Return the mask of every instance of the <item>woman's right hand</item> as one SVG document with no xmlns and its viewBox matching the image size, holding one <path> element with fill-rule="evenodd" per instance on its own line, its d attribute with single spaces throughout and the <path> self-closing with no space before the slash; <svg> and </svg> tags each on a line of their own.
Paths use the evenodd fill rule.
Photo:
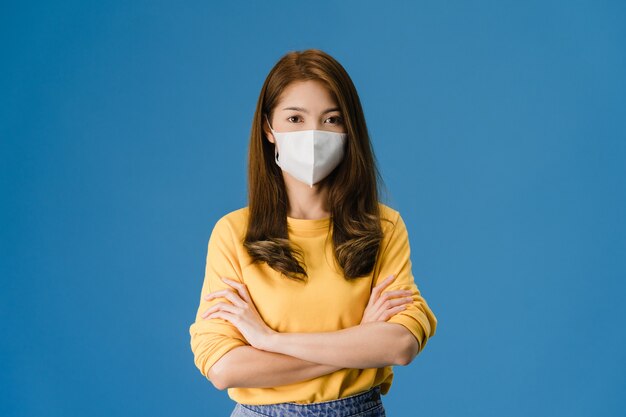
<svg viewBox="0 0 626 417">
<path fill-rule="evenodd" d="M 382 292 L 395 278 L 395 275 L 390 275 L 378 285 L 374 287 L 360 323 L 361 324 L 369 322 L 386 321 L 395 314 L 405 309 L 407 304 L 413 302 L 412 291 L 408 290 L 401 290 Z"/>
</svg>

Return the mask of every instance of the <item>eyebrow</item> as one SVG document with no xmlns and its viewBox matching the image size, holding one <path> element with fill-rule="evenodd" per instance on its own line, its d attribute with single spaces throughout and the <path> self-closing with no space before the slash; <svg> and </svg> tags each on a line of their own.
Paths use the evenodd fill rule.
<svg viewBox="0 0 626 417">
<path fill-rule="evenodd" d="M 305 109 L 301 107 L 285 107 L 287 108 L 283 108 L 283 110 L 294 110 L 303 112 L 308 114 L 309 113 L 308 110 Z M 340 108 L 336 107 L 331 108 L 327 109 L 326 110 L 321 113 L 324 114 L 334 111 L 340 111 Z"/>
</svg>

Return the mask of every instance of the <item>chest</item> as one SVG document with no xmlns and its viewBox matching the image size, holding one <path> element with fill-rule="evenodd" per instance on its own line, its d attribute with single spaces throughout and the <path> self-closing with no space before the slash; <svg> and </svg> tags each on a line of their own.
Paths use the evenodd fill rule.
<svg viewBox="0 0 626 417">
<path fill-rule="evenodd" d="M 331 243 L 320 239 L 298 240 L 298 245 L 302 250 L 308 276 L 306 282 L 299 282 L 284 276 L 270 267 L 265 263 L 249 265 L 242 270 L 243 279 L 259 313 L 268 326 L 279 332 L 310 332 L 333 331 L 359 324 L 370 296 L 372 277 L 368 276 L 350 280 L 345 279 L 334 257 Z"/>
</svg>

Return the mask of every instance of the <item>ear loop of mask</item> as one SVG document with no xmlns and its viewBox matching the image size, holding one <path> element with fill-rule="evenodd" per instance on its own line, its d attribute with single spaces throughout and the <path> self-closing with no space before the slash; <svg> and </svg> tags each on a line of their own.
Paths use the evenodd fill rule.
<svg viewBox="0 0 626 417">
<path fill-rule="evenodd" d="M 278 157 L 279 156 L 278 151 L 277 143 L 275 138 L 275 144 L 274 142 L 275 150 L 275 161 L 280 167 Z M 267 117 L 267 115 L 265 115 L 265 118 L 273 134 L 274 132 L 274 131 Z"/>
</svg>

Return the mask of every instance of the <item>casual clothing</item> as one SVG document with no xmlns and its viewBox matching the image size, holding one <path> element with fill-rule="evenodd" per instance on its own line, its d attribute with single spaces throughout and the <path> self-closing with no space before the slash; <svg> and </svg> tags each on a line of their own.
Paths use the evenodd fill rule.
<svg viewBox="0 0 626 417">
<path fill-rule="evenodd" d="M 268 326 L 277 332 L 330 332 L 358 325 L 370 297 L 372 288 L 391 274 L 397 274 L 396 278 L 384 291 L 409 289 L 413 291 L 413 303 L 407 304 L 407 308 L 391 317 L 386 322 L 404 325 L 417 339 L 421 351 L 435 332 L 438 321 L 415 284 L 411 269 L 410 250 L 407 229 L 398 211 L 380 203 L 381 223 L 384 235 L 374 269 L 370 275 L 352 280 L 346 280 L 336 262 L 329 232 L 330 218 L 314 220 L 287 218 L 289 241 L 303 250 L 308 278 L 308 283 L 297 282 L 283 276 L 265 263 L 253 263 L 243 245 L 249 212 L 247 207 L 230 212 L 217 221 L 209 239 L 206 267 L 196 319 L 189 329 L 195 364 L 203 375 L 208 378 L 208 371 L 215 362 L 230 350 L 248 343 L 235 326 L 226 320 L 217 318 L 206 320 L 200 316 L 205 310 L 224 299 L 203 300 L 202 295 L 224 289 L 233 289 L 219 278 L 225 277 L 245 283 L 258 312 Z M 273 404 L 291 402 L 306 404 L 335 400 L 351 396 L 379 386 L 382 394 L 389 392 L 393 377 L 392 366 L 380 368 L 358 369 L 344 369 L 316 378 L 272 388 L 228 388 L 228 396 L 236 402 L 248 405 Z"/>
</svg>

